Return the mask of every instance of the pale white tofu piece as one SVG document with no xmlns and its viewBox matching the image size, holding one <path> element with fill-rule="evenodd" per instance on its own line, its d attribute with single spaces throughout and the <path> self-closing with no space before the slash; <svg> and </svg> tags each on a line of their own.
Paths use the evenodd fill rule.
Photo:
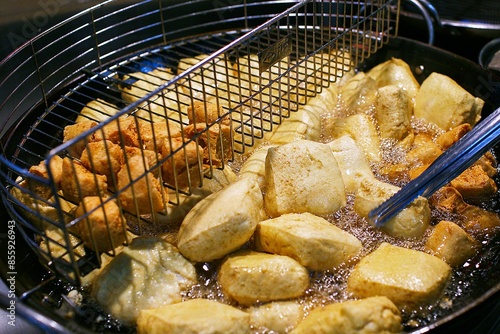
<svg viewBox="0 0 500 334">
<path fill-rule="evenodd" d="M 257 250 L 275 254 L 284 255 L 288 256 L 296 260 L 301 264 L 309 269 L 318 271 L 329 270 L 346 262 L 358 254 L 362 247 L 361 242 L 353 235 L 335 226 L 323 218 L 307 213 L 300 214 L 285 214 L 279 217 L 263 221 L 258 224 L 255 234 L 255 243 Z"/>
<path fill-rule="evenodd" d="M 449 130 L 463 123 L 467 123 L 473 126 L 481 119 L 481 113 L 484 103 L 482 99 L 475 97 L 460 86 L 459 84 L 449 77 L 438 73 L 432 73 L 422 84 L 415 100 L 414 116 L 435 124 L 444 130 Z"/>
<path fill-rule="evenodd" d="M 338 164 L 341 172 L 345 188 L 347 193 L 356 193 L 361 181 L 366 178 L 371 179 L 375 178 L 365 154 L 352 137 L 346 135 L 327 143 L 327 144 L 331 149 Z"/>
<path fill-rule="evenodd" d="M 291 257 L 250 251 L 241 251 L 228 256 L 221 265 L 218 275 L 218 281 L 224 293 L 229 297 L 242 305 L 251 305 L 255 303 L 285 300 L 302 296 L 309 286 L 309 271 Z"/>
<path fill-rule="evenodd" d="M 277 302 L 271 302 L 258 306 L 250 307 L 247 311 L 250 315 L 250 325 L 253 330 L 260 333 L 269 332 L 280 334 L 288 333 L 295 328 L 304 317 L 305 313 L 303 306 L 295 301 L 279 301 Z"/>
<path fill-rule="evenodd" d="M 272 144 L 283 144 L 298 140 L 305 140 L 318 141 L 320 140 L 322 125 L 322 117 L 332 111 L 336 107 L 338 96 L 338 87 L 331 83 L 328 87 L 323 89 L 322 92 L 309 99 L 306 104 L 300 106 L 296 112 L 290 112 L 290 117 L 283 120 L 281 124 L 272 132 L 268 140 Z"/>
<path fill-rule="evenodd" d="M 375 80 L 377 88 L 389 85 L 395 85 L 407 91 L 411 100 L 415 99 L 420 87 L 419 83 L 415 78 L 408 64 L 402 60 L 397 58 L 393 58 L 376 66 L 367 72 L 368 75 Z"/>
<path fill-rule="evenodd" d="M 378 134 L 376 126 L 373 120 L 367 114 L 356 114 L 347 117 L 337 118 L 330 121 L 325 127 L 325 137 L 329 138 L 332 140 L 339 138 L 346 135 L 351 136 L 361 148 L 370 162 L 379 162 L 381 158 L 380 138 Z"/>
<path fill-rule="evenodd" d="M 83 107 L 75 121 L 75 123 L 79 123 L 91 120 L 92 121 L 101 122 L 114 115 L 120 111 L 118 107 L 102 99 L 98 98 L 89 102 Z"/>
<path fill-rule="evenodd" d="M 339 88 L 340 103 L 340 108 L 343 114 L 347 114 L 349 115 L 369 112 L 373 107 L 375 100 L 376 92 L 377 88 L 375 80 L 369 76 L 364 72 L 359 72 L 352 77 L 346 80 Z"/>
<path fill-rule="evenodd" d="M 310 141 L 301 140 L 276 147 L 270 148 L 266 157 L 265 170 L 266 190 L 264 196 L 264 201 L 267 213 L 273 217 L 288 213 L 297 213 L 308 212 L 319 215 L 325 215 L 336 211 L 346 205 L 346 195 L 341 173 L 333 154 L 328 145 Z"/>
<path fill-rule="evenodd" d="M 400 238 L 416 238 L 422 236 L 429 226 L 430 222 L 431 214 L 428 200 L 424 197 L 419 196 L 403 210 L 384 224 L 381 228 L 384 232 L 392 236 Z M 372 179 L 364 179 L 362 180 L 354 201 L 354 211 L 359 215 L 363 217 L 368 218 L 370 211 L 382 204 L 386 200 L 395 194 L 400 188 L 374 178 Z"/>
<path fill-rule="evenodd" d="M 199 299 L 193 299 L 171 305 L 141 311 L 137 321 L 137 330 L 138 334 L 169 334 L 194 333 L 215 334 L 230 333 L 241 334 L 250 333 L 250 315 L 247 313 L 232 306 L 215 301 L 201 298 Z"/>
<path fill-rule="evenodd" d="M 445 288 L 449 282 L 452 271 L 451 267 L 442 260 L 424 252 L 392 245 L 388 243 L 382 243 L 377 249 L 362 259 L 355 267 L 348 278 L 347 291 L 357 298 L 363 298 L 377 296 L 387 296 L 399 309 L 415 310 L 422 306 L 434 303 L 441 297 Z"/>
<path fill-rule="evenodd" d="M 312 310 L 307 316 L 291 333 L 297 334 L 306 333 L 356 333 L 360 334 L 401 333 L 402 329 L 400 310 L 387 298 L 380 296 L 356 300 L 351 300 L 339 303 L 330 304 L 323 307 L 318 307 Z"/>
<path fill-rule="evenodd" d="M 105 311 L 126 324 L 134 324 L 141 310 L 155 308 L 181 302 L 182 298 L 182 292 L 198 282 L 195 267 L 186 259 L 180 253 L 174 246 L 157 237 L 139 237 L 132 240 L 129 246 L 124 248 L 96 277 L 92 286 L 92 295 Z"/>
<path fill-rule="evenodd" d="M 290 117 L 283 119 L 282 123 L 270 134 L 269 142 L 273 144 L 283 144 L 298 140 L 304 140 L 319 141 L 321 133 L 321 119 L 320 112 L 313 106 L 305 107 L 308 105 L 304 105 L 296 111 L 290 111 Z"/>
<path fill-rule="evenodd" d="M 269 148 L 277 146 L 278 145 L 266 145 L 260 147 L 253 151 L 249 157 L 245 161 L 242 165 L 239 172 L 239 178 L 254 178 L 262 189 L 265 185 L 265 163 L 267 155 Z"/>
<path fill-rule="evenodd" d="M 253 235 L 258 222 L 266 218 L 263 208 L 263 201 L 261 189 L 256 181 L 250 178 L 243 178 L 231 184 L 219 191 L 208 196 L 200 201 L 191 209 L 182 222 L 178 235 L 178 247 L 182 254 L 191 260 L 197 262 L 206 262 L 221 258 L 243 246 Z"/>
<path fill-rule="evenodd" d="M 381 138 L 388 139 L 393 139 L 399 142 L 411 134 L 412 129 L 411 125 L 412 109 L 411 101 L 406 90 L 395 85 L 389 85 L 381 87 L 377 91 L 375 105 L 375 116 L 379 129 Z"/>
<path fill-rule="evenodd" d="M 440 258 L 453 267 L 458 267 L 465 263 L 467 260 L 476 255 L 481 246 L 479 242 L 476 240 L 459 226 L 451 221 L 440 221 L 434 228 L 426 242 L 425 247 L 426 251 Z"/>
</svg>

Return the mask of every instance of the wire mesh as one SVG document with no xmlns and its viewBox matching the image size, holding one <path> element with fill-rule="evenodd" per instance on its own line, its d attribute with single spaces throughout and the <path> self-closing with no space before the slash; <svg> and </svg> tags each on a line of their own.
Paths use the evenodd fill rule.
<svg viewBox="0 0 500 334">
<path fill-rule="evenodd" d="M 0 64 L 1 113 L 7 116 L 7 123 L 2 130 L 2 175 L 4 203 L 28 237 L 29 243 L 50 270 L 78 285 L 81 277 L 101 264 L 101 253 L 113 256 L 117 248 L 136 234 L 164 232 L 179 219 L 178 209 L 214 175 L 214 170 L 223 170 L 238 155 L 246 154 L 302 105 L 363 61 L 396 34 L 399 1 L 374 1 L 241 1 L 223 5 L 210 1 L 172 2 L 164 1 L 145 1 L 117 8 L 115 2 L 109 1 L 82 13 L 41 34 Z"/>
</svg>

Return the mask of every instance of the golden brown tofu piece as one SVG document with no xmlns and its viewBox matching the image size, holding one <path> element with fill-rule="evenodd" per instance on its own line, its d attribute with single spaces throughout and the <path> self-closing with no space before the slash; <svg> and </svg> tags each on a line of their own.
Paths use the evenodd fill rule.
<svg viewBox="0 0 500 334">
<path fill-rule="evenodd" d="M 401 333 L 402 327 L 401 313 L 391 300 L 385 297 L 376 296 L 357 300 L 351 300 L 339 303 L 335 303 L 313 309 L 307 316 L 291 333 L 296 334 L 321 333 L 346 333 L 367 334 L 382 333 L 386 334 L 395 333 Z"/>
<path fill-rule="evenodd" d="M 424 165 L 428 165 L 434 161 L 443 152 L 436 144 L 431 141 L 424 145 L 419 145 L 414 148 L 407 153 L 406 158 L 410 168 Z"/>
<path fill-rule="evenodd" d="M 63 142 L 67 142 L 74 138 L 78 137 L 78 136 L 94 127 L 98 124 L 97 122 L 88 120 L 89 121 L 84 121 L 71 125 L 66 126 L 63 131 Z M 81 140 L 72 145 L 68 149 L 68 153 L 74 157 L 80 157 L 83 151 L 88 143 L 89 142 L 95 141 L 94 134 L 91 134 L 90 137 L 85 139 L 86 140 Z"/>
<path fill-rule="evenodd" d="M 422 166 L 418 166 L 411 168 L 408 172 L 408 173 L 410 180 L 412 180 L 416 178 L 426 170 L 429 166 L 430 165 L 424 165 Z"/>
<path fill-rule="evenodd" d="M 460 193 L 454 187 L 443 187 L 434 194 L 431 198 L 432 204 L 438 209 L 452 213 L 461 215 L 463 218 L 463 226 L 466 231 L 475 237 L 483 235 L 489 232 L 497 230 L 500 225 L 500 216 L 494 212 L 488 211 L 476 206 L 467 204 L 463 199 Z"/>
<path fill-rule="evenodd" d="M 422 306 L 434 303 L 442 294 L 450 279 L 452 271 L 451 267 L 442 260 L 424 252 L 392 245 L 388 243 L 382 243 L 377 249 L 360 260 L 353 270 L 348 278 L 347 291 L 357 298 L 362 298 L 380 296 L 386 296 L 399 308 L 410 310 L 417 310 Z"/>
<path fill-rule="evenodd" d="M 57 189 L 59 189 L 62 176 L 62 169 L 63 159 L 58 156 L 53 156 L 49 162 L 49 168 L 51 173 L 52 181 Z M 44 184 L 38 182 L 31 179 L 26 179 L 25 187 L 29 189 L 44 199 L 48 199 L 53 196 L 52 189 Z M 49 172 L 47 169 L 47 165 L 45 159 L 37 165 L 35 165 L 29 168 L 29 172 L 34 175 L 44 179 L 49 179 Z"/>
<path fill-rule="evenodd" d="M 493 179 L 490 178 L 480 165 L 473 165 L 449 183 L 457 189 L 465 200 L 477 202 L 481 201 L 492 196 L 497 192 L 498 188 Z"/>
<path fill-rule="evenodd" d="M 64 158 L 63 162 L 61 182 L 61 189 L 65 198 L 72 202 L 79 203 L 84 197 L 91 196 L 97 196 L 104 197 L 107 190 L 107 176 L 93 173 L 77 162 L 69 158 Z"/>
<path fill-rule="evenodd" d="M 116 179 L 116 175 L 120 169 L 124 161 L 124 156 L 120 145 L 114 143 L 108 140 L 98 141 L 88 144 L 82 153 L 80 160 L 83 166 L 97 174 L 105 175 L 110 182 Z"/>
<path fill-rule="evenodd" d="M 230 126 L 222 125 L 214 125 L 206 130 L 206 124 L 198 124 L 186 126 L 184 130 L 188 138 L 192 138 L 198 135 L 198 143 L 203 149 L 203 163 L 208 166 L 218 167 L 222 167 L 224 162 L 227 162 L 232 155 L 231 138 L 231 130 Z"/>
<path fill-rule="evenodd" d="M 178 232 L 178 239 L 177 246 L 184 256 L 195 262 L 206 262 L 221 258 L 237 250 L 247 243 L 253 236 L 258 223 L 265 218 L 262 195 L 260 188 L 255 180 L 247 178 L 239 180 L 212 194 L 199 201 L 186 215 Z"/>
<path fill-rule="evenodd" d="M 339 228 L 330 223 L 325 219 L 308 213 L 300 214 L 284 214 L 279 217 L 262 221 L 258 224 L 254 236 L 255 244 L 257 250 L 274 254 L 285 255 L 294 259 L 307 268 L 313 270 L 320 271 L 329 270 L 349 261 L 352 258 L 362 249 L 362 244 L 355 236 Z"/>
<path fill-rule="evenodd" d="M 206 125 L 209 125 L 216 122 L 221 116 L 224 110 L 219 110 L 216 105 L 212 103 L 199 101 L 195 101 L 193 105 L 188 107 L 188 116 L 190 124 L 202 123 Z M 221 124 L 230 125 L 230 119 L 226 116 L 221 120 Z"/>
<path fill-rule="evenodd" d="M 200 299 L 193 299 L 158 308 L 146 309 L 140 311 L 137 321 L 137 328 L 138 334 L 176 334 L 199 333 L 213 334 L 220 333 L 228 333 L 251 334 L 250 319 L 249 314 L 235 307 L 212 300 L 198 298 Z"/>
<path fill-rule="evenodd" d="M 87 216 L 75 225 L 75 230 L 87 247 L 91 248 L 97 252 L 109 251 L 121 245 L 125 240 L 125 228 L 124 226 L 125 220 L 119 207 L 114 200 L 105 201 L 101 198 L 97 196 L 90 196 L 84 198 L 75 211 L 75 217 Z"/>
<path fill-rule="evenodd" d="M 377 91 L 375 105 L 375 117 L 379 126 L 381 138 L 391 138 L 400 141 L 407 137 L 411 131 L 411 101 L 407 91 L 406 90 L 395 85 L 382 86 Z"/>
<path fill-rule="evenodd" d="M 250 314 L 250 325 L 257 333 L 272 333 L 281 334 L 288 333 L 299 324 L 305 315 L 304 306 L 297 300 L 292 301 L 277 301 L 251 307 L 246 311 Z"/>
<path fill-rule="evenodd" d="M 425 249 L 430 253 L 440 258 L 453 267 L 459 267 L 469 259 L 475 255 L 480 247 L 480 243 L 456 224 L 452 222 L 443 220 L 436 225 L 426 242 Z"/>
<path fill-rule="evenodd" d="M 309 285 L 309 273 L 307 269 L 291 258 L 286 256 L 263 253 L 243 251 L 230 255 L 222 264 L 218 276 L 218 280 L 225 294 L 242 305 L 251 305 L 255 303 L 290 299 L 302 296 L 305 292 Z"/>
<path fill-rule="evenodd" d="M 128 163 L 129 158 L 136 155 L 145 157 L 146 167 L 155 177 L 158 177 L 160 168 L 154 168 L 158 163 L 161 158 L 161 154 L 156 152 L 152 150 L 145 149 L 141 149 L 136 147 L 132 147 L 126 146 L 125 149 L 125 156 L 124 163 Z"/>
<path fill-rule="evenodd" d="M 471 125 L 467 123 L 459 125 L 448 131 L 440 135 L 436 139 L 436 143 L 442 150 L 446 150 L 467 133 L 472 129 Z"/>
<path fill-rule="evenodd" d="M 126 210 L 132 213 L 145 214 L 156 212 L 160 212 L 164 210 L 164 203 L 168 202 L 168 193 L 162 190 L 160 183 L 152 173 L 147 172 L 148 163 L 147 158 L 140 155 L 133 155 L 128 159 L 127 163 L 123 165 L 117 176 L 118 180 L 118 196 L 124 210 Z"/>
<path fill-rule="evenodd" d="M 141 139 L 146 149 L 155 151 L 159 151 L 165 139 L 169 137 L 177 137 L 181 136 L 181 129 L 179 124 L 171 121 L 164 121 L 152 123 L 148 122 L 140 121 L 140 133 Z"/>
<path fill-rule="evenodd" d="M 107 124 L 101 129 L 95 132 L 95 141 L 103 140 L 103 139 L 112 141 L 113 143 L 120 144 L 123 146 L 127 146 L 140 147 L 139 132 L 138 120 L 134 117 L 127 117 L 125 118 L 119 118 Z"/>
<path fill-rule="evenodd" d="M 374 79 L 376 83 L 376 87 L 381 87 L 389 85 L 395 85 L 408 91 L 410 99 L 414 99 L 419 90 L 420 86 L 413 74 L 409 65 L 401 59 L 395 58 L 390 59 L 374 67 L 369 71 L 367 73 L 370 77 Z"/>
<path fill-rule="evenodd" d="M 416 119 L 422 119 L 435 124 L 445 131 L 449 130 L 463 123 L 469 123 L 472 127 L 481 119 L 481 113 L 484 103 L 482 99 L 473 96 L 448 76 L 434 72 L 427 77 L 422 84 L 415 98 L 414 115 Z"/>
<path fill-rule="evenodd" d="M 497 175 L 497 163 L 496 159 L 491 152 L 486 152 L 479 160 L 474 163 L 482 167 L 489 177 L 493 177 Z"/>
<path fill-rule="evenodd" d="M 180 188 L 184 188 L 189 186 L 193 187 L 197 187 L 201 179 L 200 167 L 203 149 L 193 141 L 194 142 L 187 142 L 183 148 L 183 137 L 179 137 L 177 138 L 165 139 L 161 147 L 161 152 L 163 157 L 167 157 L 172 154 L 162 165 L 162 175 L 163 181 Z"/>
</svg>

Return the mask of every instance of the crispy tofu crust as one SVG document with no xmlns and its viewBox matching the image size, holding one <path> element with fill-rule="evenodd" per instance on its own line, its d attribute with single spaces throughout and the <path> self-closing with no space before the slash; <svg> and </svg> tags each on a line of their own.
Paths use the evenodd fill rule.
<svg viewBox="0 0 500 334">
<path fill-rule="evenodd" d="M 119 207 L 115 201 L 107 201 L 103 203 L 103 199 L 97 196 L 90 196 L 84 198 L 75 211 L 76 218 L 87 214 L 85 218 L 75 225 L 75 229 L 87 247 L 91 248 L 98 252 L 111 250 L 122 244 L 125 240 L 125 220 Z"/>
</svg>

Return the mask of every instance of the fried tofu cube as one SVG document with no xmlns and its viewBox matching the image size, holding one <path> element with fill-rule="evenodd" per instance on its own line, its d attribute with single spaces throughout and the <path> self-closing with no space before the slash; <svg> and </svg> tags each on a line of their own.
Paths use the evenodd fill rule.
<svg viewBox="0 0 500 334">
<path fill-rule="evenodd" d="M 156 89 L 163 84 L 174 78 L 174 74 L 171 69 L 159 67 L 149 72 L 135 72 L 125 76 L 122 80 L 125 82 L 129 81 L 133 83 L 129 85 L 121 85 L 120 87 L 122 91 L 121 95 L 122 99 L 128 102 L 134 102 Z"/>
<path fill-rule="evenodd" d="M 425 145 L 419 145 L 410 150 L 406 155 L 406 158 L 409 168 L 413 168 L 425 165 L 429 165 L 444 152 L 432 141 L 428 141 Z"/>
<path fill-rule="evenodd" d="M 419 196 L 403 210 L 384 224 L 381 228 L 385 233 L 398 238 L 412 238 L 421 237 L 425 232 L 429 226 L 431 216 L 429 204 L 425 197 Z M 368 218 L 370 212 L 396 193 L 400 188 L 391 184 L 383 182 L 373 177 L 373 179 L 363 179 L 355 198 L 354 203 L 354 211 L 362 217 Z"/>
<path fill-rule="evenodd" d="M 411 132 L 411 119 L 412 113 L 411 100 L 406 90 L 395 85 L 382 86 L 377 91 L 375 106 L 375 114 L 381 137 L 385 139 L 392 139 L 400 141 L 407 137 Z"/>
<path fill-rule="evenodd" d="M 124 159 L 124 163 L 127 163 L 128 159 L 133 156 L 140 156 L 145 158 L 145 162 L 147 163 L 146 168 L 149 171 L 157 178 L 159 174 L 159 167 L 157 167 L 159 161 L 162 157 L 160 153 L 152 150 L 126 146 L 124 152 L 125 152 Z"/>
<path fill-rule="evenodd" d="M 200 123 L 202 124 L 209 125 L 218 121 L 222 116 L 223 110 L 217 109 L 217 105 L 209 102 L 195 101 L 193 105 L 188 107 L 188 115 L 189 123 L 192 124 Z M 227 117 L 223 117 L 220 122 L 224 125 L 230 125 L 230 119 Z"/>
<path fill-rule="evenodd" d="M 184 256 L 195 262 L 206 262 L 221 258 L 238 249 L 251 239 L 258 223 L 265 217 L 262 207 L 263 202 L 261 190 L 255 180 L 249 179 L 241 179 L 221 190 L 208 196 L 195 205 L 185 217 L 178 232 L 178 247 Z"/>
<path fill-rule="evenodd" d="M 466 232 L 477 238 L 485 236 L 491 232 L 496 233 L 496 232 L 500 226 L 500 217 L 497 213 L 483 209 L 477 206 L 466 203 L 460 193 L 454 187 L 449 186 L 439 189 L 431 198 L 432 204 L 439 210 L 461 215 L 461 226 Z"/>
<path fill-rule="evenodd" d="M 366 178 L 371 179 L 375 177 L 372 171 L 368 160 L 362 150 L 352 137 L 346 135 L 332 141 L 327 144 L 331 149 L 338 164 L 341 172 L 346 192 L 351 193 L 356 193 L 361 181 Z"/>
<path fill-rule="evenodd" d="M 63 142 L 65 143 L 77 137 L 95 127 L 98 123 L 94 121 L 89 120 L 87 121 L 83 121 L 79 123 L 74 124 L 65 126 L 63 133 Z M 79 158 L 81 154 L 89 142 L 95 141 L 93 132 L 88 138 L 85 138 L 74 143 L 67 149 L 69 154 L 74 157 Z"/>
<path fill-rule="evenodd" d="M 168 193 L 162 190 L 160 183 L 148 169 L 149 164 L 146 156 L 134 155 L 129 157 L 127 163 L 123 165 L 117 175 L 117 179 L 118 197 L 124 210 L 134 213 L 141 214 L 147 214 L 155 212 L 160 212 L 164 210 L 164 205 L 168 200 Z"/>
<path fill-rule="evenodd" d="M 458 190 L 464 199 L 464 200 L 478 202 L 492 196 L 497 192 L 498 188 L 494 180 L 490 178 L 480 165 L 473 165 L 467 169 L 461 174 L 450 182 L 451 186 Z"/>
<path fill-rule="evenodd" d="M 468 123 L 464 123 L 459 125 L 444 133 L 438 136 L 435 141 L 436 143 L 443 151 L 447 149 L 451 146 L 471 130 L 472 126 Z"/>
<path fill-rule="evenodd" d="M 84 122 L 89 120 L 99 122 L 103 121 L 119 112 L 121 110 L 114 105 L 102 99 L 98 98 L 87 103 L 82 109 L 75 122 L 76 123 Z"/>
<path fill-rule="evenodd" d="M 95 138 L 94 141 L 109 140 L 115 144 L 119 144 L 123 146 L 141 147 L 141 143 L 139 135 L 139 129 L 138 120 L 134 117 L 127 117 L 125 118 L 119 118 L 109 123 L 102 127 L 102 129 L 96 131 L 94 135 Z"/>
<path fill-rule="evenodd" d="M 170 137 L 181 137 L 181 129 L 179 124 L 171 121 L 164 120 L 164 121 L 152 123 L 143 121 L 139 123 L 139 127 L 141 139 L 144 145 L 144 148 L 149 150 L 156 151 L 160 151 L 164 141 Z"/>
<path fill-rule="evenodd" d="M 182 137 L 176 137 L 174 138 L 166 138 L 163 142 L 161 148 L 161 153 L 163 157 L 167 158 L 161 168 L 163 181 L 180 188 L 184 188 L 189 186 L 194 187 L 201 181 L 202 173 L 200 167 L 203 149 L 197 143 L 193 141 L 185 143 Z"/>
<path fill-rule="evenodd" d="M 195 267 L 188 260 L 184 258 L 174 246 L 159 237 L 136 237 L 101 270 L 93 281 L 91 294 L 104 310 L 126 325 L 135 325 L 141 310 L 157 308 L 172 304 L 181 302 L 183 293 L 187 291 L 191 286 L 197 283 L 197 275 Z"/>
<path fill-rule="evenodd" d="M 369 116 L 365 114 L 356 114 L 351 116 L 340 118 L 334 118 L 331 122 L 326 125 L 324 130 L 327 138 L 336 139 L 346 135 L 352 137 L 363 151 L 370 162 L 380 162 L 381 158 L 380 138 L 375 124 Z"/>
<path fill-rule="evenodd" d="M 256 180 L 262 189 L 265 185 L 265 163 L 268 151 L 269 148 L 277 146 L 275 145 L 266 145 L 255 149 L 242 165 L 239 172 L 239 178 L 252 178 Z"/>
<path fill-rule="evenodd" d="M 363 258 L 355 267 L 348 278 L 347 291 L 357 298 L 363 298 L 377 296 L 386 296 L 400 309 L 416 310 L 420 307 L 433 303 L 440 298 L 451 277 L 451 267 L 442 260 L 432 255 L 419 251 L 392 245 L 388 243 L 382 243 L 377 249 Z"/>
<path fill-rule="evenodd" d="M 250 323 L 252 328 L 258 332 L 270 332 L 278 334 L 283 334 L 288 333 L 297 326 L 300 321 L 304 318 L 305 312 L 303 306 L 299 303 L 295 301 L 276 301 L 257 306 L 250 307 L 248 311 L 250 315 Z"/>
<path fill-rule="evenodd" d="M 309 286 L 309 273 L 307 269 L 291 258 L 287 256 L 278 255 L 248 251 L 243 251 L 232 254 L 225 259 L 220 268 L 218 276 L 218 280 L 224 293 L 229 297 L 235 300 L 242 305 L 251 305 L 258 302 L 266 302 L 290 299 L 302 296 Z"/>
<path fill-rule="evenodd" d="M 484 104 L 483 100 L 472 95 L 464 89 L 448 76 L 434 72 L 426 78 L 417 94 L 415 99 L 414 116 L 435 124 L 445 131 L 447 131 L 463 123 L 467 123 L 473 126 L 481 119 L 481 112 Z"/>
<path fill-rule="evenodd" d="M 452 222 L 443 220 L 438 223 L 432 231 L 425 245 L 425 249 L 430 253 L 442 259 L 452 267 L 459 267 L 476 254 L 480 247 L 480 243 L 456 224 Z"/>
<path fill-rule="evenodd" d="M 63 160 L 61 182 L 61 189 L 65 198 L 69 201 L 76 203 L 81 202 L 85 197 L 94 196 L 104 197 L 107 191 L 107 176 L 93 173 L 77 162 L 69 158 L 64 158 Z"/>
<path fill-rule="evenodd" d="M 402 321 L 400 312 L 393 302 L 387 298 L 382 296 L 376 296 L 357 300 L 351 300 L 343 302 L 330 304 L 323 307 L 318 307 L 312 310 L 307 316 L 291 333 L 295 334 L 310 333 L 356 333 L 360 334 L 391 333 L 401 333 L 402 329 Z"/>
<path fill-rule="evenodd" d="M 481 166 L 488 176 L 492 178 L 497 175 L 497 162 L 495 156 L 490 152 L 486 152 L 483 156 L 476 161 L 475 164 Z"/>
<path fill-rule="evenodd" d="M 203 333 L 208 334 L 231 333 L 236 333 L 240 334 L 251 333 L 250 326 L 250 315 L 247 313 L 232 306 L 215 301 L 201 298 L 189 300 L 171 305 L 144 310 L 140 311 L 137 323 L 137 330 L 138 334 L 164 334 Z"/>
<path fill-rule="evenodd" d="M 47 180 L 51 179 L 54 184 L 56 189 L 59 189 L 62 176 L 62 171 L 63 159 L 55 154 L 48 163 L 49 170 L 47 170 L 47 165 L 46 160 L 41 161 L 38 165 L 31 166 L 29 169 L 29 172 L 34 175 Z M 36 181 L 32 179 L 26 179 L 25 186 L 39 196 L 44 199 L 48 199 L 53 196 L 52 189 L 46 185 Z"/>
<path fill-rule="evenodd" d="M 80 160 L 83 166 L 89 170 L 101 175 L 105 175 L 109 181 L 114 180 L 124 161 L 124 157 L 122 149 L 119 145 L 107 140 L 103 141 L 92 142 L 88 144 L 82 153 Z"/>
<path fill-rule="evenodd" d="M 348 79 L 339 89 L 339 93 L 341 109 L 347 114 L 353 114 L 364 113 L 371 109 L 375 102 L 377 86 L 375 80 L 364 72 L 360 72 Z"/>
<path fill-rule="evenodd" d="M 213 125 L 207 129 L 207 125 L 198 123 L 198 124 L 189 125 L 184 128 L 184 132 L 187 138 L 192 138 L 197 137 L 197 142 L 200 147 L 203 148 L 203 163 L 208 166 L 220 167 L 232 157 L 232 147 L 231 143 L 232 137 L 231 133 L 232 131 L 230 126 L 221 124 Z"/>
<path fill-rule="evenodd" d="M 420 86 L 413 74 L 409 65 L 401 59 L 393 58 L 374 67 L 366 73 L 374 79 L 377 87 L 383 87 L 389 85 L 395 85 L 408 91 L 409 99 L 413 100 L 417 94 L 420 88 Z"/>
<path fill-rule="evenodd" d="M 267 213 L 273 217 L 288 213 L 299 213 L 308 212 L 319 215 L 331 214 L 346 205 L 346 194 L 341 172 L 329 146 L 325 144 L 302 140 L 270 148 L 266 158 L 265 171 L 266 189 L 264 200 Z"/>
<path fill-rule="evenodd" d="M 85 217 L 75 225 L 75 230 L 88 248 L 93 249 L 97 252 L 103 252 L 111 250 L 121 245 L 125 240 L 125 220 L 119 207 L 114 200 L 104 200 L 97 196 L 90 196 L 84 198 L 75 211 L 75 217 Z"/>
<path fill-rule="evenodd" d="M 307 213 L 300 214 L 285 214 L 279 217 L 263 221 L 258 224 L 255 234 L 255 242 L 257 250 L 275 254 L 284 255 L 288 256 L 296 260 L 301 264 L 309 269 L 319 271 L 330 270 L 348 261 L 356 255 L 361 250 L 362 246 L 361 242 L 353 235 L 335 226 L 323 218 Z"/>
</svg>

